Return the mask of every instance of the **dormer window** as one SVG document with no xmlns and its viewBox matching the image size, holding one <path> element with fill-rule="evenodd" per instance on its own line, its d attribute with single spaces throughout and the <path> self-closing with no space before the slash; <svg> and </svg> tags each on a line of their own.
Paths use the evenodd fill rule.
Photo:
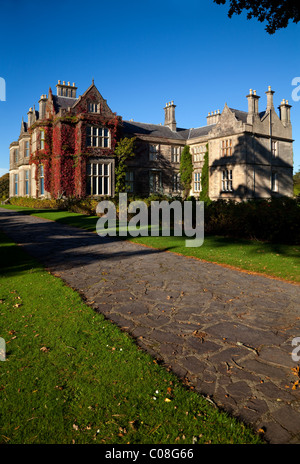
<svg viewBox="0 0 300 464">
<path fill-rule="evenodd" d="M 101 127 L 91 126 L 87 126 L 86 133 L 87 137 L 86 139 L 86 143 L 87 147 L 92 147 L 109 148 L 110 146 L 110 132 L 107 128 Z"/>
<path fill-rule="evenodd" d="M 98 111 L 98 104 L 96 103 L 89 103 L 88 106 L 88 111 L 92 113 L 97 113 Z"/>
</svg>

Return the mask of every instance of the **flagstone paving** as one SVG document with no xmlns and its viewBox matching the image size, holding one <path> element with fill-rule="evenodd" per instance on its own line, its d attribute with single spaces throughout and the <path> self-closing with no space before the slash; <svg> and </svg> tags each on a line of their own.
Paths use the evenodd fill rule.
<svg viewBox="0 0 300 464">
<path fill-rule="evenodd" d="M 300 378 L 296 376 L 299 363 L 292 360 L 292 339 L 300 336 L 300 286 L 261 276 L 253 275 L 216 265 L 110 238 L 101 238 L 95 234 L 35 217 L 21 214 L 0 208 L 0 228 L 50 270 L 83 295 L 89 304 L 119 326 L 134 336 L 139 346 L 146 350 L 181 377 L 185 379 L 210 401 L 250 425 L 256 430 L 262 429 L 266 440 L 271 443 L 300 443 L 300 388 L 295 383 Z"/>
</svg>

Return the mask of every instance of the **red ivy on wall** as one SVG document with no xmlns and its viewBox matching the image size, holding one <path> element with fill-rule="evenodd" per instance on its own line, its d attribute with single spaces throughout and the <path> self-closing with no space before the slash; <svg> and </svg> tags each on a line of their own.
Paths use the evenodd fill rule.
<svg viewBox="0 0 300 464">
<path fill-rule="evenodd" d="M 88 157 L 113 157 L 118 135 L 118 128 L 120 120 L 116 115 L 110 120 L 100 115 L 89 114 L 81 109 L 81 113 L 78 117 L 69 115 L 55 120 L 49 119 L 45 122 L 35 125 L 30 128 L 31 134 L 36 126 L 45 131 L 44 144 L 44 149 L 39 148 L 30 156 L 30 163 L 36 165 L 35 179 L 38 187 L 39 183 L 39 167 L 42 163 L 44 167 L 44 182 L 45 190 L 50 193 L 51 197 L 56 198 L 62 196 L 73 196 L 84 197 L 86 194 L 86 165 Z M 111 145 L 110 149 L 86 147 L 86 128 L 88 124 L 93 125 L 102 125 L 110 130 L 111 138 Z M 39 130 L 36 142 L 37 147 L 40 147 L 41 139 Z M 39 192 L 37 187 L 37 197 Z"/>
</svg>

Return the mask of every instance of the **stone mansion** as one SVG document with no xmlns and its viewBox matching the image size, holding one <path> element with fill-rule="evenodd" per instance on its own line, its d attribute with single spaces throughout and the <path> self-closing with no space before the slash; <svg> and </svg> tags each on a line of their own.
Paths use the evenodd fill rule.
<svg viewBox="0 0 300 464">
<path fill-rule="evenodd" d="M 189 146 L 194 168 L 190 194 L 197 198 L 201 191 L 201 172 L 204 162 L 204 153 L 208 150 L 209 196 L 211 200 L 223 199 L 244 200 L 255 198 L 269 198 L 273 195 L 293 196 L 293 145 L 290 106 L 287 100 L 282 100 L 277 114 L 273 102 L 273 91 L 270 86 L 266 92 L 266 108 L 259 111 L 259 96 L 251 88 L 247 96 L 248 112 L 229 108 L 226 103 L 223 110 L 208 113 L 206 126 L 188 129 L 177 128 L 174 102 L 166 103 L 164 125 L 150 124 L 124 120 L 111 110 L 93 82 L 81 96 L 77 97 L 77 88 L 74 83 L 57 81 L 55 96 L 50 87 L 48 95 L 41 95 L 38 112 L 34 107 L 29 109 L 27 123 L 22 119 L 19 139 L 10 144 L 10 196 L 56 197 L 63 196 L 113 196 L 115 188 L 115 166 L 114 147 L 122 137 L 135 137 L 135 157 L 128 160 L 127 181 L 128 191 L 140 196 L 147 196 L 154 192 L 174 196 L 181 195 L 179 168 L 181 153 L 185 144 Z"/>
</svg>

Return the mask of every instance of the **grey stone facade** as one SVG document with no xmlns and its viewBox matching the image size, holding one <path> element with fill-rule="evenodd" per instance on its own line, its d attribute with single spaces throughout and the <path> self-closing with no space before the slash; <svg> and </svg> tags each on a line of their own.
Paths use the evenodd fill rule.
<svg viewBox="0 0 300 464">
<path fill-rule="evenodd" d="M 292 174 L 293 170 L 293 144 L 290 111 L 291 107 L 286 100 L 282 100 L 277 113 L 274 107 L 273 98 L 274 91 L 269 87 L 266 93 L 266 110 L 259 111 L 259 96 L 252 89 L 247 96 L 248 104 L 248 112 L 232 109 L 226 103 L 222 112 L 218 111 L 208 114 L 206 126 L 193 129 L 177 128 L 175 116 L 175 105 L 172 101 L 164 106 L 165 116 L 164 125 L 159 125 L 120 120 L 119 137 L 136 137 L 136 156 L 128 164 L 128 189 L 137 195 L 148 195 L 156 192 L 174 196 L 181 195 L 179 171 L 181 151 L 185 145 L 189 146 L 193 161 L 194 169 L 190 194 L 197 198 L 201 190 L 201 172 L 204 161 L 204 155 L 208 146 L 209 172 L 209 197 L 213 200 L 222 199 L 245 200 L 255 198 L 269 198 L 273 196 L 293 196 Z M 39 121 L 45 121 L 49 115 L 50 90 L 48 96 L 42 95 L 39 101 L 39 112 L 30 107 L 27 124 L 22 120 L 20 135 L 17 141 L 10 143 L 10 196 L 50 196 L 42 184 L 43 178 L 35 173 L 36 166 L 30 163 L 30 153 L 34 153 L 39 142 L 35 131 L 28 130 L 32 126 L 38 126 Z M 83 108 L 86 100 L 86 113 L 92 112 L 95 123 L 94 127 L 103 126 L 103 112 L 110 111 L 93 83 L 83 95 L 77 98 L 75 85 L 58 82 L 56 96 L 51 96 L 55 117 L 78 115 L 78 107 Z M 105 147 L 101 149 L 101 155 L 97 156 L 97 150 L 88 147 L 93 166 L 105 161 L 105 150 L 112 147 Z M 109 195 L 114 195 L 114 163 L 110 152 L 109 191 Z M 93 172 L 89 181 L 93 182 Z M 102 182 L 98 174 L 97 182 Z M 90 189 L 86 194 L 94 194 Z"/>
</svg>

